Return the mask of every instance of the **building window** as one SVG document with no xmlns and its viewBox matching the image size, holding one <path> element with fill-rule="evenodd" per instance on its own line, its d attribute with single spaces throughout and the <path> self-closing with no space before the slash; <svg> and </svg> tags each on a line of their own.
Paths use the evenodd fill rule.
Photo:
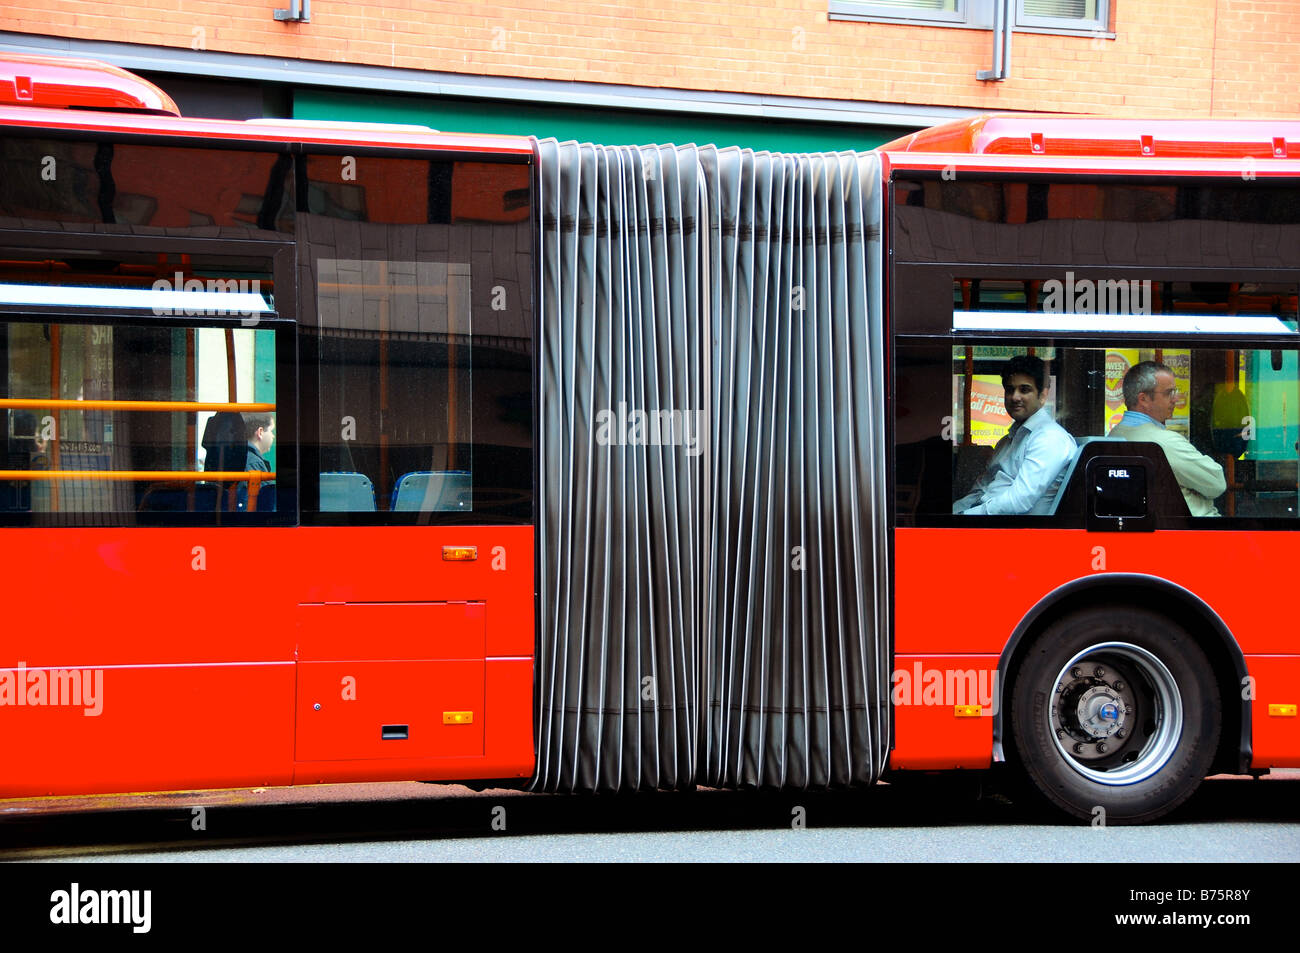
<svg viewBox="0 0 1300 953">
<path fill-rule="evenodd" d="M 968 25 L 971 0 L 872 0 L 868 2 L 851 2 L 847 0 L 829 0 L 829 13 L 832 18 L 875 20 L 890 22 L 904 22 L 935 25 Z"/>
<path fill-rule="evenodd" d="M 1109 0 L 1016 0 L 1016 26 L 1057 30 L 1106 30 Z"/>
<path fill-rule="evenodd" d="M 829 17 L 833 19 L 848 19 L 989 30 L 994 28 L 996 0 L 828 0 Z M 1034 32 L 1087 33 L 1106 32 L 1109 28 L 1109 0 L 1013 0 L 1011 7 L 1014 29 Z"/>
</svg>

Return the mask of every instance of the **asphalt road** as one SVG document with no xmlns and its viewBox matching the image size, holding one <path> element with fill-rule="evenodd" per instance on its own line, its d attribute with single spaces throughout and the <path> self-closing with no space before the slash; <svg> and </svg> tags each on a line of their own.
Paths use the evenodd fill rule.
<svg viewBox="0 0 1300 953">
<path fill-rule="evenodd" d="M 1105 828 L 1041 817 L 975 781 L 876 786 L 864 792 L 773 795 L 702 790 L 693 793 L 598 797 L 533 795 L 504 789 L 475 793 L 464 787 L 409 783 L 0 801 L 0 859 L 45 861 L 260 862 L 306 861 L 537 862 L 853 861 L 1066 862 L 1251 862 L 1300 860 L 1300 771 L 1286 771 L 1258 780 L 1225 777 L 1208 780 L 1190 803 L 1164 823 L 1138 828 Z"/>
</svg>

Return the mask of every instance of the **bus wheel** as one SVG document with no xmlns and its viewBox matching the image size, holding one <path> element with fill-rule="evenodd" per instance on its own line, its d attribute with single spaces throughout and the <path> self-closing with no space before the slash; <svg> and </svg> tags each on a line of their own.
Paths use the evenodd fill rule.
<svg viewBox="0 0 1300 953">
<path fill-rule="evenodd" d="M 1160 615 L 1139 608 L 1094 608 L 1064 617 L 1047 628 L 1031 646 L 1016 672 L 1010 692 L 1010 737 L 1016 761 L 1036 789 L 1056 806 L 1077 817 L 1101 823 L 1141 823 L 1157 819 L 1187 801 L 1208 771 L 1218 743 L 1221 723 L 1220 699 L 1207 657 L 1186 632 Z"/>
</svg>

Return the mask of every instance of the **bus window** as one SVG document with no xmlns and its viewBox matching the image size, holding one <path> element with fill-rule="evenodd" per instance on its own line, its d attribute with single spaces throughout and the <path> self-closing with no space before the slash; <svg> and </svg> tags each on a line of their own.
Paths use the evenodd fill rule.
<svg viewBox="0 0 1300 953">
<path fill-rule="evenodd" d="M 310 275 L 301 284 L 304 392 L 315 391 L 312 433 L 304 433 L 304 464 L 318 481 L 305 509 L 323 523 L 526 522 L 532 518 L 532 342 L 528 166 L 520 164 L 358 157 L 355 166 L 344 167 L 337 156 L 308 156 L 303 165 L 308 209 L 298 215 Z"/>
<path fill-rule="evenodd" d="M 275 452 L 264 431 L 260 438 L 266 454 L 252 467 L 248 423 L 254 415 L 273 419 L 275 411 L 276 351 L 275 331 L 268 328 L 225 328 L 64 323 L 13 320 L 0 324 L 0 350 L 5 370 L 0 406 L 6 415 L 7 458 L 0 476 L 0 510 L 11 520 L 72 525 L 166 521 L 166 514 L 203 513 L 226 519 L 236 512 L 274 512 Z M 221 470 L 215 470 L 203 437 L 212 431 L 209 422 L 221 414 L 234 420 L 221 445 Z"/>
<path fill-rule="evenodd" d="M 0 140 L 0 225 L 27 229 L 40 222 L 78 226 L 79 230 L 138 235 L 150 233 L 211 238 L 218 229 L 222 238 L 260 237 L 293 232 L 293 166 L 290 157 L 272 152 L 28 138 L 8 137 Z"/>
<path fill-rule="evenodd" d="M 474 511 L 469 477 L 473 470 L 473 347 L 471 329 L 469 265 L 432 262 L 323 259 L 317 262 L 318 286 L 322 511 Z"/>
<path fill-rule="evenodd" d="M 1202 405 L 1201 416 L 1207 417 L 1214 451 L 1224 462 L 1227 485 L 1223 511 L 1226 516 L 1284 518 L 1297 516 L 1298 451 L 1300 447 L 1300 371 L 1295 350 L 1281 349 L 1195 351 L 1196 367 L 1205 369 L 1205 380 L 1198 380 L 1195 392 Z"/>
<path fill-rule="evenodd" d="M 1048 526 L 1082 517 L 1059 509 L 1072 468 L 1064 460 L 1061 440 L 1035 443 L 1032 453 L 1012 443 L 1013 414 L 1008 414 L 1008 372 L 1036 359 L 1042 362 L 1044 386 L 1033 407 L 1041 425 L 1058 425 L 1077 446 L 1099 439 L 1153 442 L 1163 449 L 1192 517 L 1276 520 L 1297 517 L 1300 449 L 1300 370 L 1295 349 L 1231 349 L 1205 347 L 992 345 L 972 342 L 967 344 L 898 345 L 897 492 L 900 526 L 946 521 L 962 515 L 1038 517 Z M 1060 474 L 1060 483 L 1023 476 L 1033 464 Z M 1024 417 L 1024 404 L 1012 408 Z"/>
</svg>

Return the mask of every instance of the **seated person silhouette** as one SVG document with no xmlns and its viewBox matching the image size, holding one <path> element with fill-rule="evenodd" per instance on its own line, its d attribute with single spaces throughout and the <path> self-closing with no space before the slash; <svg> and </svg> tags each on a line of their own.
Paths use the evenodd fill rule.
<svg viewBox="0 0 1300 953">
<path fill-rule="evenodd" d="M 0 469 L 17 470 L 49 470 L 48 441 L 42 433 L 40 420 L 28 410 L 10 410 L 6 436 L 7 442 L 5 458 L 0 461 Z M 24 481 L 0 481 L 0 511 L 13 511 L 26 512 L 32 509 L 31 483 Z"/>
<path fill-rule="evenodd" d="M 999 515 L 1044 514 L 1049 512 L 1064 473 L 1077 452 L 1076 441 L 1053 418 L 1046 405 L 1046 364 L 1035 356 L 1018 355 L 1009 359 L 1002 372 L 1005 408 L 1013 422 L 1009 431 L 997 444 L 989 464 L 970 492 L 953 504 L 953 513 L 969 515 Z"/>
<path fill-rule="evenodd" d="M 243 414 L 247 438 L 246 456 L 243 470 L 248 471 L 270 472 L 271 468 L 264 455 L 270 451 L 275 439 L 275 419 L 273 414 L 264 413 Z M 245 511 L 248 507 L 249 483 L 240 483 L 238 508 Z M 259 481 L 259 487 L 270 485 Z"/>
<path fill-rule="evenodd" d="M 243 471 L 247 456 L 247 429 L 242 413 L 222 411 L 214 414 L 205 425 L 202 443 L 205 453 L 203 468 L 205 472 L 226 472 Z M 232 510 L 237 508 L 236 498 L 238 485 L 221 481 L 219 488 L 217 510 Z"/>
</svg>

